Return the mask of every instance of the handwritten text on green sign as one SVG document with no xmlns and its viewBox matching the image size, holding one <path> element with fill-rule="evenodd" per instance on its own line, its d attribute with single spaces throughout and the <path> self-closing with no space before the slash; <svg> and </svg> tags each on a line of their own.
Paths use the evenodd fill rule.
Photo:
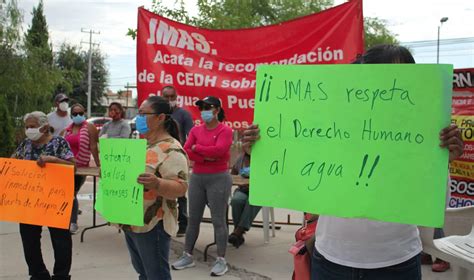
<svg viewBox="0 0 474 280">
<path fill-rule="evenodd" d="M 447 150 L 439 148 L 439 131 L 449 125 L 452 67 L 447 65 L 390 65 L 262 66 L 257 72 L 255 123 L 260 124 L 261 138 L 252 150 L 251 203 L 295 209 L 315 213 L 345 217 L 361 217 L 393 222 L 438 226 L 442 224 L 447 175 Z"/>
<path fill-rule="evenodd" d="M 137 176 L 145 171 L 146 145 L 146 140 L 124 139 L 100 139 L 101 176 L 99 193 L 96 208 L 108 222 L 139 226 L 143 226 L 143 186 L 137 183 Z"/>
</svg>

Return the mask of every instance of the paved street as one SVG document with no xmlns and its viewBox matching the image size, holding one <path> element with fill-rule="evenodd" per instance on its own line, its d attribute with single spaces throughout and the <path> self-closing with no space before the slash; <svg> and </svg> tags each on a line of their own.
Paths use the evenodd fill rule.
<svg viewBox="0 0 474 280">
<path fill-rule="evenodd" d="M 227 260 L 230 266 L 230 272 L 219 279 L 291 279 L 292 267 L 292 256 L 287 252 L 294 239 L 294 233 L 299 226 L 283 225 L 276 233 L 276 237 L 271 239 L 269 244 L 264 244 L 262 228 L 253 228 L 245 237 L 247 242 L 238 249 L 228 246 L 227 255 Z M 72 274 L 73 279 L 81 280 L 102 279 L 137 279 L 137 276 L 131 265 L 129 257 L 122 234 L 116 228 L 107 226 L 86 232 L 84 243 L 80 243 L 80 234 L 73 236 L 74 246 Z M 28 279 L 27 272 L 27 267 L 23 257 L 22 246 L 17 224 L 0 222 L 0 279 L 11 280 Z M 196 247 L 195 254 L 197 267 L 185 270 L 172 272 L 173 279 L 190 279 L 197 280 L 210 278 L 209 274 L 215 254 L 215 246 L 209 250 L 211 256 L 208 262 L 204 262 L 202 253 L 206 245 L 212 242 L 213 236 L 212 224 L 202 223 L 200 235 Z M 81 229 L 92 224 L 92 202 L 89 195 L 92 191 L 92 183 L 88 180 L 81 190 L 80 204 L 83 214 L 78 218 Z M 287 222 L 289 216 L 291 224 L 301 222 L 303 216 L 297 212 L 279 209 L 275 209 L 276 218 L 277 222 Z M 43 254 L 47 265 L 52 271 L 52 249 L 47 229 L 44 229 L 43 238 Z M 424 280 L 454 280 L 452 270 L 439 274 L 432 273 L 428 267 L 423 267 Z M 172 261 L 181 256 L 184 238 L 174 238 L 170 255 Z M 261 213 L 256 218 L 261 221 Z M 208 211 L 205 216 L 209 217 Z"/>
</svg>

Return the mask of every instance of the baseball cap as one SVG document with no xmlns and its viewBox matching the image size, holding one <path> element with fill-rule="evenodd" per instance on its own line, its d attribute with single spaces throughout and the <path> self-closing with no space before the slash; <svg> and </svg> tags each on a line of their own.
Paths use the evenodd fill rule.
<svg viewBox="0 0 474 280">
<path fill-rule="evenodd" d="M 63 101 L 69 101 L 69 99 L 67 95 L 62 93 L 59 93 L 61 94 L 56 95 L 54 99 L 55 102 L 59 102 L 59 103 Z"/>
<path fill-rule="evenodd" d="M 199 100 L 195 103 L 197 107 L 198 106 L 202 106 L 204 104 L 211 105 L 215 107 L 221 107 L 221 103 L 219 99 L 213 96 L 208 96 L 201 100 Z"/>
</svg>

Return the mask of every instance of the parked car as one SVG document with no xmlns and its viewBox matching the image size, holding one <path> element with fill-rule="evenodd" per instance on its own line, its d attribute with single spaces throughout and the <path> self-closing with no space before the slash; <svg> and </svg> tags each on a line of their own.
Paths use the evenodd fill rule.
<svg viewBox="0 0 474 280">
<path fill-rule="evenodd" d="M 87 120 L 88 122 L 93 124 L 98 130 L 99 132 L 106 123 L 112 120 L 111 118 L 107 117 L 92 117 Z M 131 133 L 130 138 L 138 138 L 138 133 L 136 130 L 135 118 L 131 119 L 123 119 L 128 122 L 131 128 Z"/>
<path fill-rule="evenodd" d="M 133 119 L 129 120 L 128 121 L 131 128 L 131 130 L 133 133 L 136 129 L 136 115 Z"/>
<path fill-rule="evenodd" d="M 129 124 L 131 128 L 131 134 L 130 138 L 138 139 L 139 138 L 139 134 L 137 130 L 136 129 L 136 115 L 133 119 L 129 120 Z"/>
<path fill-rule="evenodd" d="M 104 124 L 112 120 L 111 118 L 107 117 L 94 117 L 87 119 L 87 121 L 92 124 L 100 131 Z"/>
</svg>

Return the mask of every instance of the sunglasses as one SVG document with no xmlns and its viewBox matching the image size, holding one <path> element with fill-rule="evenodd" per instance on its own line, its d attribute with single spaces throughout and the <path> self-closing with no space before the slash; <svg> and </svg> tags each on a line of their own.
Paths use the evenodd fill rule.
<svg viewBox="0 0 474 280">
<path fill-rule="evenodd" d="M 78 115 L 83 116 L 84 116 L 85 113 L 83 112 L 73 112 L 70 114 L 74 117 Z"/>
<path fill-rule="evenodd" d="M 215 108 L 215 106 L 206 104 L 202 104 L 204 105 L 199 106 L 199 111 L 207 111 L 213 109 L 211 108 Z"/>
</svg>

